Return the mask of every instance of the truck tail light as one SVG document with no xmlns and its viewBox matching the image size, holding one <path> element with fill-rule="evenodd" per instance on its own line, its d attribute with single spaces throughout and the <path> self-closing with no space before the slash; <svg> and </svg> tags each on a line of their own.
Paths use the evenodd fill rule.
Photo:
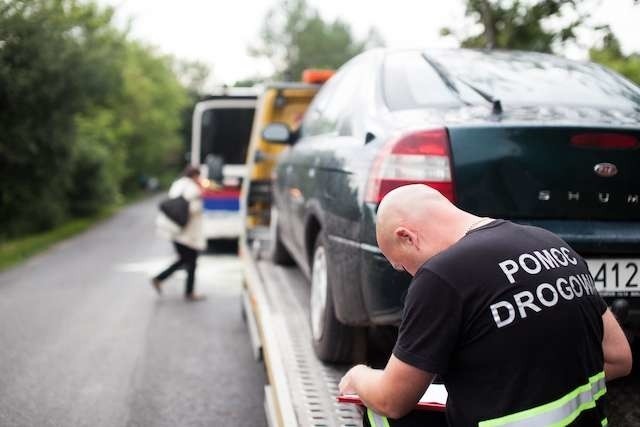
<svg viewBox="0 0 640 427">
<path fill-rule="evenodd" d="M 379 203 L 386 194 L 396 188 L 409 184 L 425 184 L 437 190 L 451 201 L 455 202 L 454 187 L 451 171 L 451 159 L 447 131 L 443 128 L 408 133 L 387 142 L 378 154 L 373 163 L 368 182 L 365 198 L 365 202 Z"/>
<path fill-rule="evenodd" d="M 302 80 L 304 83 L 315 84 L 322 84 L 324 83 L 335 74 L 335 70 L 331 69 L 304 69 L 302 75 Z"/>
</svg>

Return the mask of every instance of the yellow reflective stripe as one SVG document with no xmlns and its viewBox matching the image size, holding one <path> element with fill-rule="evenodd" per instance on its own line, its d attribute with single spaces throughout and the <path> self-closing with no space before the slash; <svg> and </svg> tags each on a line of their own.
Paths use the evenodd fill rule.
<svg viewBox="0 0 640 427">
<path fill-rule="evenodd" d="M 592 387 L 592 391 L 598 390 L 593 394 L 592 400 L 588 402 L 583 403 L 570 414 L 565 418 L 561 421 L 553 425 L 553 427 L 559 427 L 566 426 L 577 418 L 580 414 L 582 412 L 586 410 L 591 409 L 596 407 L 596 401 L 606 393 L 606 389 L 604 373 L 603 371 L 602 373 L 590 378 L 589 380 Z M 599 387 L 594 390 L 593 387 L 599 385 Z M 597 378 L 593 383 L 592 380 L 597 377 Z"/>
<path fill-rule="evenodd" d="M 380 415 L 379 415 L 373 411 L 371 409 L 367 408 L 367 416 L 371 427 L 390 427 L 389 423 L 387 418 Z"/>
<path fill-rule="evenodd" d="M 378 427 L 375 420 L 373 411 L 367 408 L 367 416 L 371 427 Z"/>
<path fill-rule="evenodd" d="M 601 425 L 604 427 L 608 425 L 608 420 L 607 418 L 603 418 L 605 419 L 601 420 Z"/>
<path fill-rule="evenodd" d="M 605 394 L 606 394 L 607 389 L 606 388 L 606 383 L 594 396 L 594 400 L 596 401 Z M 602 380 L 603 382 L 604 380 L 604 376 Z"/>
<path fill-rule="evenodd" d="M 579 416 L 582 411 L 595 407 L 598 399 L 606 393 L 606 388 L 603 371 L 589 378 L 589 382 L 581 386 L 564 396 L 550 403 L 495 419 L 483 421 L 479 423 L 480 427 L 539 425 L 540 426 L 563 426 L 569 423 Z"/>
</svg>

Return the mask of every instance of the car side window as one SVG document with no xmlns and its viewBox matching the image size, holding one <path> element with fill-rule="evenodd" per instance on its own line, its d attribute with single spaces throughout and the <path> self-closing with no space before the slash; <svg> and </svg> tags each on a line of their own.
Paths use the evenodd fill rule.
<svg viewBox="0 0 640 427">
<path fill-rule="evenodd" d="M 312 136 L 324 134 L 349 134 L 350 128 L 348 121 L 350 112 L 354 103 L 361 81 L 362 61 L 348 64 L 335 75 L 321 90 L 316 97 L 304 119 L 302 130 L 303 136 Z"/>
<path fill-rule="evenodd" d="M 343 75 L 340 71 L 328 81 L 327 81 L 314 98 L 305 115 L 302 124 L 301 132 L 303 137 L 319 135 L 327 132 L 328 126 L 324 121 L 322 115 L 323 111 L 325 110 L 333 92 L 333 88 L 338 84 Z"/>
<path fill-rule="evenodd" d="M 348 65 L 346 69 L 343 77 L 336 87 L 323 114 L 326 121 L 331 127 L 333 132 L 342 135 L 351 135 L 350 122 L 351 116 L 354 106 L 357 102 L 357 96 L 363 76 L 363 61 L 360 60 L 356 62 Z"/>
</svg>

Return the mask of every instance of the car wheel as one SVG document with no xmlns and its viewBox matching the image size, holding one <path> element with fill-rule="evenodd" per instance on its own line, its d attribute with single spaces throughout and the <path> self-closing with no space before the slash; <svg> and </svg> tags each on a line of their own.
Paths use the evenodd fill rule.
<svg viewBox="0 0 640 427">
<path fill-rule="evenodd" d="M 280 237 L 280 227 L 278 217 L 277 209 L 273 207 L 271 208 L 270 227 L 270 238 L 269 259 L 274 263 L 280 265 L 289 265 L 293 264 L 293 260 L 290 254 L 284 245 Z"/>
<path fill-rule="evenodd" d="M 310 317 L 313 346 L 317 357 L 324 362 L 341 363 L 351 363 L 361 361 L 365 354 L 366 340 L 365 329 L 347 326 L 343 324 L 336 318 L 333 300 L 331 283 L 335 283 L 330 276 L 329 260 L 327 253 L 324 235 L 320 233 L 314 248 L 311 279 L 310 308 Z"/>
</svg>

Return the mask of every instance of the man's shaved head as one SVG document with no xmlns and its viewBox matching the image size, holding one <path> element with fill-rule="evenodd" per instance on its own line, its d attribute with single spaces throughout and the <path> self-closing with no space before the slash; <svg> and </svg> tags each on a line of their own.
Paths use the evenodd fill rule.
<svg viewBox="0 0 640 427">
<path fill-rule="evenodd" d="M 377 213 L 376 232 L 379 248 L 396 269 L 403 268 L 413 275 L 425 261 L 453 244 L 463 236 L 470 223 L 479 218 L 457 208 L 439 192 L 430 187 L 420 184 L 413 184 L 400 187 L 389 192 L 380 203 Z"/>
<path fill-rule="evenodd" d="M 446 204 L 451 204 L 442 194 L 428 186 L 419 184 L 401 186 L 393 190 L 386 195 L 381 202 L 378 208 L 376 225 L 378 238 L 388 236 L 399 225 L 414 225 L 418 222 L 428 220 L 429 216 L 428 213 L 434 205 L 445 203 Z"/>
</svg>

